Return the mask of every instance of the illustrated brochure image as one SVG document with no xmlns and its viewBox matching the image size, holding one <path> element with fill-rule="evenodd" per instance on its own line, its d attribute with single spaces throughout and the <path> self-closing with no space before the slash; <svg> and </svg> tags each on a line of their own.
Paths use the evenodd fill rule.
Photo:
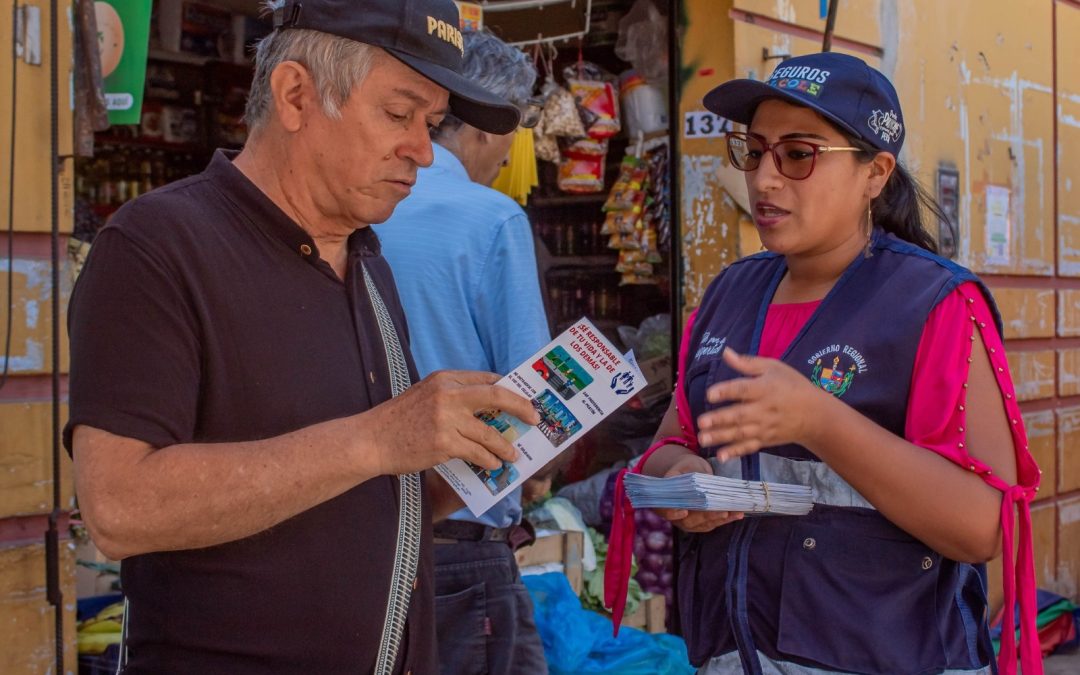
<svg viewBox="0 0 1080 675">
<path fill-rule="evenodd" d="M 486 469 L 457 458 L 434 468 L 462 498 L 474 515 L 481 515 L 646 386 L 647 382 L 630 354 L 624 355 L 584 317 L 500 380 L 498 384 L 528 399 L 539 415 L 540 422 L 534 427 L 501 410 L 480 410 L 476 416 L 497 431 L 520 452 L 516 462 L 505 462 L 497 469 Z"/>
</svg>

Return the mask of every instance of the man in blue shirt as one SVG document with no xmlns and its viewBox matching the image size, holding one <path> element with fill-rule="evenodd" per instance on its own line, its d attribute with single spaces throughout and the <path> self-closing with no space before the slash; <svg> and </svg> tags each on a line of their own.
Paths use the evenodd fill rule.
<svg viewBox="0 0 1080 675">
<path fill-rule="evenodd" d="M 489 134 L 450 115 L 433 132 L 434 164 L 419 171 L 411 195 L 399 204 L 390 220 L 375 227 L 393 271 L 410 328 L 412 350 L 421 377 L 440 369 L 472 369 L 507 374 L 548 342 L 550 335 L 539 286 L 532 231 L 524 211 L 512 199 L 489 187 L 505 162 L 514 136 Z M 478 518 L 465 508 L 435 526 L 436 628 L 442 674 L 548 672 L 533 618 L 532 604 L 518 572 L 512 548 L 521 533 L 521 492 L 520 487 Z M 465 33 L 464 75 L 488 90 L 516 104 L 524 110 L 523 126 L 536 124 L 539 108 L 529 103 L 537 72 L 525 54 L 486 32 Z"/>
</svg>

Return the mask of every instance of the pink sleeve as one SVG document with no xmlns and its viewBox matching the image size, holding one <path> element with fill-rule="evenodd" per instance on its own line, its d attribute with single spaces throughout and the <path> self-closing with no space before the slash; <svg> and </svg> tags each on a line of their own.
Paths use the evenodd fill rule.
<svg viewBox="0 0 1080 675">
<path fill-rule="evenodd" d="M 698 308 L 691 312 L 686 321 L 678 355 L 677 376 L 673 394 L 676 406 L 677 416 L 683 438 L 687 441 L 688 447 L 694 450 L 698 449 L 696 434 L 687 394 L 686 369 L 688 365 L 689 350 L 692 331 L 697 316 Z M 640 465 L 644 464 L 643 459 Z"/>
<path fill-rule="evenodd" d="M 959 452 L 964 440 L 964 385 L 968 377 L 973 330 L 969 298 L 977 302 L 990 314 L 976 284 L 968 282 L 944 298 L 931 312 L 924 327 L 913 368 L 904 438 L 915 444 L 934 451 L 956 461 L 966 454 Z M 996 355 L 1004 362 L 1003 349 L 996 330 L 983 330 L 984 341 L 992 361 Z M 998 382 L 1003 394 L 1013 390 L 1007 368 Z M 1022 423 L 1017 423 L 1022 442 L 1026 443 Z"/>
<path fill-rule="evenodd" d="M 967 281 L 936 305 L 928 318 L 920 342 L 913 369 L 904 437 L 914 444 L 936 452 L 964 468 L 976 473 L 988 484 L 1002 492 L 1003 578 L 1005 602 L 999 667 L 1002 673 L 1015 673 L 1017 661 L 1015 638 L 1014 607 L 1019 603 L 1021 634 L 1019 655 L 1023 674 L 1042 673 L 1041 657 L 1035 622 L 1035 585 L 1029 504 L 1037 491 L 1041 472 L 1030 454 L 1022 417 L 1015 394 L 1001 337 L 995 326 L 992 312 L 978 285 Z M 1018 476 L 1016 485 L 1009 485 L 991 472 L 990 467 L 968 454 L 965 444 L 967 382 L 977 328 L 995 375 L 1012 433 Z M 1014 515 L 1019 513 L 1019 531 L 1014 534 Z M 1018 539 L 1018 549 L 1014 555 L 1014 539 Z"/>
</svg>

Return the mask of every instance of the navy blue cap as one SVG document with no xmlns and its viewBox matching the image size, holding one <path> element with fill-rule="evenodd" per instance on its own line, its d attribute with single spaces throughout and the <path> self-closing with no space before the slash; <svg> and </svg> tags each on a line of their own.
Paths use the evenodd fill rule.
<svg viewBox="0 0 1080 675">
<path fill-rule="evenodd" d="M 716 87 L 705 96 L 703 103 L 709 111 L 741 124 L 749 124 L 758 105 L 766 99 L 779 99 L 812 109 L 843 130 L 879 149 L 898 157 L 905 135 L 902 111 L 895 88 L 884 75 L 858 58 L 828 51 L 795 57 L 781 62 L 766 82 L 748 79 L 731 80 Z"/>
<path fill-rule="evenodd" d="M 286 0 L 283 6 L 274 12 L 274 24 L 277 29 L 299 28 L 321 31 L 381 48 L 416 71 L 449 91 L 451 109 L 455 116 L 474 127 L 495 134 L 508 134 L 517 128 L 521 114 L 518 108 L 463 76 L 464 44 L 457 5 L 451 0 Z"/>
</svg>

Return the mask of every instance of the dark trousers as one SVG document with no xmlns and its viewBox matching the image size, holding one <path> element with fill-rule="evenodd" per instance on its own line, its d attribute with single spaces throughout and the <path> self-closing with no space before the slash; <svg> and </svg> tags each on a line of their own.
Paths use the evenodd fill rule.
<svg viewBox="0 0 1080 675">
<path fill-rule="evenodd" d="M 541 642 L 535 625 L 531 600 L 520 576 L 513 553 L 505 542 L 462 542 L 435 544 L 436 627 L 441 675 L 546 675 L 548 671 Z"/>
</svg>

